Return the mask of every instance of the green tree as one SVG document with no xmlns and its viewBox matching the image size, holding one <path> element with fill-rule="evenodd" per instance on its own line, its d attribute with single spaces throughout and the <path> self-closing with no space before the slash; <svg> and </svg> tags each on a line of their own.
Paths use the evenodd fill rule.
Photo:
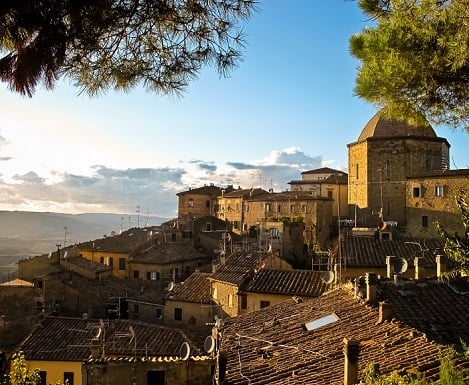
<svg viewBox="0 0 469 385">
<path fill-rule="evenodd" d="M 425 124 L 425 118 L 432 124 L 447 124 L 453 127 L 461 127 L 469 131 L 469 0 L 360 0 L 359 5 L 375 22 L 374 27 L 368 27 L 350 38 L 350 49 L 352 54 L 361 61 L 356 80 L 355 92 L 364 99 L 382 108 L 387 116 L 399 120 L 405 120 L 414 125 Z"/>
<path fill-rule="evenodd" d="M 436 228 L 437 232 L 443 241 L 444 243 L 444 251 L 449 258 L 457 264 L 456 271 L 469 274 L 469 205 L 466 199 L 467 197 L 465 190 L 460 189 L 456 195 L 456 203 L 465 230 L 463 235 L 455 234 L 449 234 L 441 224 L 436 223 Z"/>
<path fill-rule="evenodd" d="M 0 382 L 1 385 L 47 385 L 45 384 L 41 384 L 41 380 L 38 369 L 28 370 L 23 351 L 13 354 L 11 365 L 11 370 L 9 374 L 10 375 L 6 375 L 4 380 Z M 62 385 L 62 381 L 57 381 L 54 385 Z"/>
<path fill-rule="evenodd" d="M 194 79 L 204 66 L 215 66 L 220 75 L 226 76 L 240 61 L 244 40 L 241 24 L 250 18 L 256 6 L 256 0 L 1 0 L 0 5 L 0 79 L 8 84 L 10 89 L 25 95 L 32 96 L 38 84 L 42 83 L 47 88 L 52 88 L 59 78 L 68 77 L 83 91 L 93 95 L 112 89 L 127 91 L 141 83 L 147 90 L 165 94 L 179 93 L 186 88 L 190 80 Z"/>
</svg>

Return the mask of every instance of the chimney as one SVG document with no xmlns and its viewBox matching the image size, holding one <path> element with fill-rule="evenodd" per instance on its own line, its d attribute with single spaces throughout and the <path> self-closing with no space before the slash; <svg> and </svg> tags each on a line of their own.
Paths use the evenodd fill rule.
<svg viewBox="0 0 469 385">
<path fill-rule="evenodd" d="M 378 324 L 380 324 L 391 319 L 392 315 L 392 304 L 388 302 L 384 301 L 380 302 L 379 303 L 379 313 Z"/>
<path fill-rule="evenodd" d="M 441 278 L 444 272 L 445 273 L 446 271 L 446 263 L 445 256 L 441 255 L 437 255 L 436 257 L 437 271 L 436 273 L 438 278 Z"/>
<path fill-rule="evenodd" d="M 393 272 L 391 261 L 392 256 L 386 256 L 386 257 L 387 275 L 386 275 L 389 280 L 392 276 Z"/>
<path fill-rule="evenodd" d="M 344 385 L 352 385 L 358 383 L 358 360 L 360 349 L 359 341 L 352 339 L 344 338 L 343 342 L 344 364 Z"/>
<path fill-rule="evenodd" d="M 424 262 L 423 258 L 417 257 L 414 258 L 415 276 L 415 280 L 423 279 L 424 277 Z"/>
<path fill-rule="evenodd" d="M 101 343 L 99 338 L 93 338 L 91 342 L 91 354 L 92 358 L 97 359 L 101 358 Z"/>
<path fill-rule="evenodd" d="M 365 277 L 366 287 L 366 301 L 372 303 L 376 301 L 376 293 L 377 287 L 376 289 L 378 278 L 377 280 L 377 275 L 374 273 L 366 273 Z"/>
</svg>

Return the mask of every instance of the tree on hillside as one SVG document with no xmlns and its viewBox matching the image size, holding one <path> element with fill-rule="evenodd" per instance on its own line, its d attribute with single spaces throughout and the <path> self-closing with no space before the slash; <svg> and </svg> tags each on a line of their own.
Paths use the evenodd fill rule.
<svg viewBox="0 0 469 385">
<path fill-rule="evenodd" d="M 463 127 L 469 134 L 469 0 L 360 0 L 359 4 L 365 13 L 374 19 L 376 23 L 373 27 L 368 27 L 350 38 L 350 49 L 352 54 L 361 61 L 356 80 L 355 92 L 361 97 L 379 107 L 385 108 L 385 112 L 388 117 L 407 121 L 412 124 L 425 124 L 425 118 L 432 124 L 447 124 L 453 127 Z"/>
<path fill-rule="evenodd" d="M 456 202 L 458 209 L 465 231 L 463 235 L 456 234 L 450 235 L 441 224 L 437 223 L 436 226 L 437 231 L 444 243 L 444 251 L 449 258 L 457 264 L 457 271 L 467 274 L 469 274 L 469 205 L 467 201 L 467 196 L 465 190 L 459 190 L 456 196 Z"/>
<path fill-rule="evenodd" d="M 18 0 L 1 0 L 0 5 L 0 79 L 8 84 L 10 89 L 25 95 L 32 96 L 38 84 L 42 83 L 47 88 L 52 88 L 59 78 L 68 77 L 83 91 L 93 95 L 112 89 L 127 91 L 139 83 L 148 90 L 165 94 L 180 93 L 204 66 L 215 66 L 221 76 L 225 76 L 240 62 L 244 39 L 240 24 L 249 19 L 256 6 L 256 0 Z"/>
</svg>

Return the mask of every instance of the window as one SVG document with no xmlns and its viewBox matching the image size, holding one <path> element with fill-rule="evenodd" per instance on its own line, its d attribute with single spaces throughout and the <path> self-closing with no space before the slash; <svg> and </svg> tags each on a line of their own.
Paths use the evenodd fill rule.
<svg viewBox="0 0 469 385">
<path fill-rule="evenodd" d="M 290 205 L 290 213 L 294 213 L 295 211 L 295 206 L 294 205 Z"/>
<path fill-rule="evenodd" d="M 182 308 L 175 308 L 174 311 L 174 320 L 177 321 L 182 321 L 183 319 L 183 313 Z"/>
<path fill-rule="evenodd" d="M 188 207 L 194 207 L 194 201 L 191 197 L 188 201 Z"/>
<path fill-rule="evenodd" d="M 139 312 L 139 306 L 138 304 L 134 304 L 133 307 L 134 316 L 138 316 Z"/>
<path fill-rule="evenodd" d="M 74 373 L 72 372 L 64 372 L 64 383 L 70 385 L 74 385 Z"/>
<path fill-rule="evenodd" d="M 231 309 L 233 306 L 233 296 L 232 294 L 228 294 L 228 305 Z"/>
<path fill-rule="evenodd" d="M 119 258 L 119 270 L 125 270 L 126 266 L 126 259 L 124 258 Z"/>
<path fill-rule="evenodd" d="M 420 187 L 413 187 L 413 197 L 420 197 L 421 195 L 421 191 Z"/>
<path fill-rule="evenodd" d="M 104 256 L 101 256 L 100 258 L 100 262 L 101 264 L 105 264 L 105 260 Z"/>
<path fill-rule="evenodd" d="M 209 208 L 210 208 L 210 200 L 207 200 L 206 202 L 206 206 L 204 207 Z"/>
<path fill-rule="evenodd" d="M 147 279 L 149 280 L 153 280 L 155 281 L 160 279 L 160 275 L 159 272 L 151 271 L 152 272 L 147 272 Z"/>
<path fill-rule="evenodd" d="M 302 205 L 302 213 L 306 214 L 307 212 L 307 206 L 306 205 Z"/>
<path fill-rule="evenodd" d="M 271 210 L 271 204 L 265 204 L 264 208 L 266 212 L 270 212 Z"/>
<path fill-rule="evenodd" d="M 163 314 L 162 313 L 162 309 L 160 308 L 156 308 L 155 311 L 155 318 L 158 319 L 162 319 Z"/>
<path fill-rule="evenodd" d="M 109 257 L 108 261 L 108 265 L 111 267 L 113 267 L 113 257 Z"/>
<path fill-rule="evenodd" d="M 446 186 L 435 186 L 435 196 L 438 197 L 443 197 L 447 195 L 446 192 Z"/>
<path fill-rule="evenodd" d="M 241 305 L 241 309 L 246 310 L 247 308 L 247 294 L 246 296 L 245 294 L 240 296 Z"/>
<path fill-rule="evenodd" d="M 422 216 L 422 227 L 424 228 L 428 228 L 428 216 Z"/>
<path fill-rule="evenodd" d="M 260 302 L 260 308 L 262 308 L 269 307 L 270 305 L 270 301 L 266 301 L 262 300 Z"/>
<path fill-rule="evenodd" d="M 327 197 L 330 199 L 334 198 L 333 197 L 333 191 L 329 190 L 328 192 L 327 190 Z"/>
<path fill-rule="evenodd" d="M 137 279 L 137 277 L 138 279 L 140 275 L 138 270 L 134 270 L 133 273 L 133 277 Z"/>
<path fill-rule="evenodd" d="M 359 177 L 359 165 L 357 162 L 356 167 L 356 178 L 358 181 Z"/>
<path fill-rule="evenodd" d="M 277 212 L 280 213 L 282 212 L 281 207 L 283 207 L 279 204 L 277 207 Z"/>
<path fill-rule="evenodd" d="M 311 331 L 339 320 L 339 317 L 334 313 L 331 314 L 312 321 L 310 321 L 304 324 L 304 328 L 308 331 Z"/>
<path fill-rule="evenodd" d="M 212 224 L 210 223 L 206 223 L 206 231 L 211 231 L 212 229 Z"/>
<path fill-rule="evenodd" d="M 47 381 L 47 372 L 45 371 L 39 371 L 40 383 L 41 385 L 45 385 L 47 384 L 46 379 Z"/>
<path fill-rule="evenodd" d="M 171 235 L 171 239 L 174 243 L 175 242 L 177 238 L 176 237 L 176 233 L 172 233 Z"/>
<path fill-rule="evenodd" d="M 147 384 L 145 385 L 164 385 L 166 384 L 165 377 L 165 371 L 157 370 L 159 371 L 148 371 L 147 374 Z"/>
</svg>

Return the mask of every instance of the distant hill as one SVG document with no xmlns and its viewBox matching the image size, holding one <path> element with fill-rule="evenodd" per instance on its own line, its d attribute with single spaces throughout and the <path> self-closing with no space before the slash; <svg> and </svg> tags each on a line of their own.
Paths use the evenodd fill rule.
<svg viewBox="0 0 469 385">
<path fill-rule="evenodd" d="M 118 232 L 122 229 L 125 230 L 130 227 L 137 227 L 137 218 L 133 217 L 129 219 L 129 215 L 103 213 L 67 214 L 44 212 L 0 211 L 0 257 L 29 256 L 44 254 L 57 249 L 56 244 L 67 245 L 101 238 L 105 235 L 110 235 L 112 231 Z M 158 225 L 169 219 L 152 216 L 146 218 L 140 218 L 139 227 Z M 3 265 L 1 258 L 0 265 Z"/>
</svg>

